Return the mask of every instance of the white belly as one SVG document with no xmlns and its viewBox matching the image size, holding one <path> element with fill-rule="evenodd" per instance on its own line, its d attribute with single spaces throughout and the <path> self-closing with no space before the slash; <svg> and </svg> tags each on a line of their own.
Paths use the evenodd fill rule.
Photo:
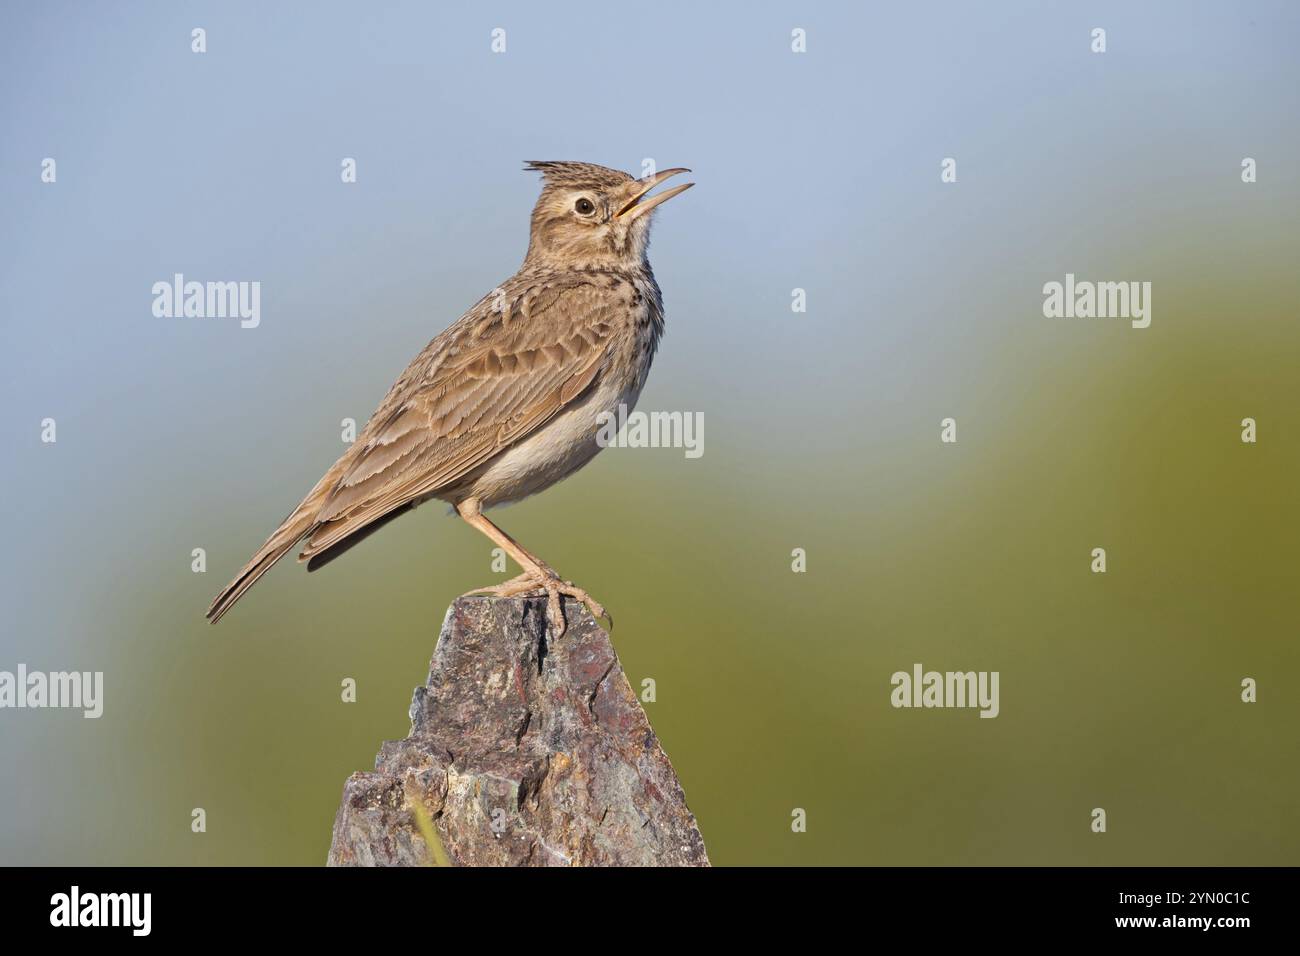
<svg viewBox="0 0 1300 956">
<path fill-rule="evenodd" d="M 616 413 L 621 403 L 631 410 L 639 397 L 640 383 L 603 382 L 584 401 L 559 413 L 540 430 L 495 458 L 457 497 L 477 497 L 484 507 L 516 501 L 542 490 L 570 475 L 587 463 L 602 449 L 596 440 L 603 420 L 602 413 Z"/>
</svg>

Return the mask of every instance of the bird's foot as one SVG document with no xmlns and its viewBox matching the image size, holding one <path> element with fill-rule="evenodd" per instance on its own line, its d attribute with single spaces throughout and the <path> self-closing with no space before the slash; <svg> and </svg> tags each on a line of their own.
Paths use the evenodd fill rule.
<svg viewBox="0 0 1300 956">
<path fill-rule="evenodd" d="M 539 580 L 536 576 L 526 573 L 497 585 L 481 587 L 466 592 L 465 596 L 484 594 L 499 597 L 514 597 L 524 595 L 539 595 L 545 593 L 544 589 L 539 585 Z"/>
<path fill-rule="evenodd" d="M 501 584 L 475 589 L 466 594 L 484 594 L 501 597 L 540 596 L 544 594 L 547 598 L 547 620 L 556 639 L 563 635 L 567 626 L 564 618 L 561 597 L 571 597 L 582 603 L 595 618 L 605 620 L 612 631 L 613 625 L 612 615 L 584 590 L 561 578 L 551 568 L 545 568 L 546 573 L 525 572 L 517 577 Z"/>
</svg>

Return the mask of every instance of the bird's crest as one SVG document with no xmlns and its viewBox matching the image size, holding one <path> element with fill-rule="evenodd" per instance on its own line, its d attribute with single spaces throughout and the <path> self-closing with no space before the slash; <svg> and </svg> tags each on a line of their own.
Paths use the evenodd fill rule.
<svg viewBox="0 0 1300 956">
<path fill-rule="evenodd" d="M 619 186 L 631 181 L 633 177 L 624 172 L 595 164 L 569 161 L 530 161 L 525 163 L 525 170 L 540 172 L 547 187 L 586 187 L 601 189 Z"/>
</svg>

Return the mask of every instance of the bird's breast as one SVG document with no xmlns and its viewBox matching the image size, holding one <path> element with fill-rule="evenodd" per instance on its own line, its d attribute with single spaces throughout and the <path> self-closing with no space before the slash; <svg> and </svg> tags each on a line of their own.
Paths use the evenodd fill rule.
<svg viewBox="0 0 1300 956">
<path fill-rule="evenodd" d="M 543 490 L 569 476 L 591 460 L 601 449 L 598 437 L 609 416 L 618 416 L 621 405 L 629 412 L 635 405 L 645 381 L 644 371 L 632 361 L 614 363 L 597 381 L 586 395 L 559 412 L 541 428 L 496 456 L 474 480 L 466 494 L 479 498 L 485 507 L 516 501 Z"/>
</svg>

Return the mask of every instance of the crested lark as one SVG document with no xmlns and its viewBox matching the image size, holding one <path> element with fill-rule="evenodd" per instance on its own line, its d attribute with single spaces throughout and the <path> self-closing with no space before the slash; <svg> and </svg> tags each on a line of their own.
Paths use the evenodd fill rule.
<svg viewBox="0 0 1300 956">
<path fill-rule="evenodd" d="M 672 169 L 641 179 L 598 165 L 570 162 L 533 162 L 526 167 L 541 173 L 545 182 L 532 214 L 529 246 L 523 267 L 427 345 L 396 381 L 353 445 L 328 471 L 210 606 L 206 616 L 215 623 L 283 555 L 305 540 L 299 559 L 314 570 L 387 522 L 432 497 L 449 502 L 466 522 L 487 536 L 519 564 L 524 573 L 509 582 L 474 592 L 510 596 L 531 592 L 546 593 L 548 621 L 557 636 L 565 631 L 561 594 L 581 600 L 597 617 L 609 617 L 600 605 L 505 533 L 481 513 L 486 507 L 522 499 L 567 477 L 596 456 L 600 415 L 633 406 L 645 382 L 663 328 L 662 297 L 646 256 L 651 210 L 694 184 L 687 183 L 648 197 L 657 184 L 688 169 Z"/>
</svg>

